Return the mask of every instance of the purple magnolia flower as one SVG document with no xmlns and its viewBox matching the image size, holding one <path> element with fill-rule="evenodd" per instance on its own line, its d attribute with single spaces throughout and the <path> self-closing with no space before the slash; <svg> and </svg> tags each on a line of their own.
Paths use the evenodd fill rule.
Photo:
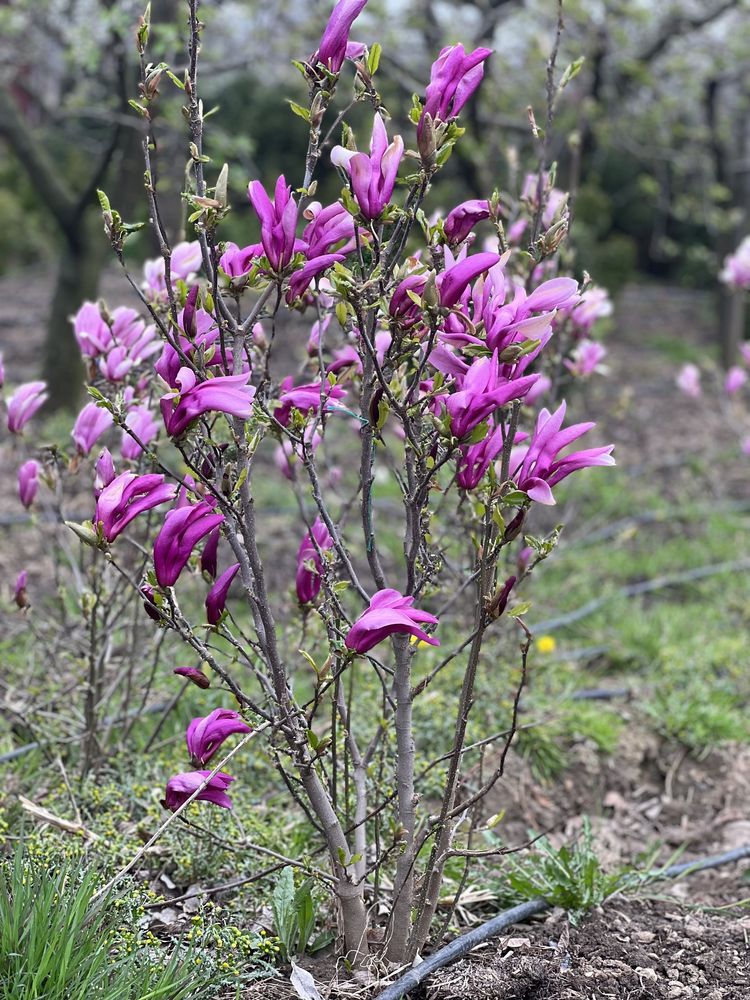
<svg viewBox="0 0 750 1000">
<path fill-rule="evenodd" d="M 320 347 L 332 318 L 330 314 L 326 314 L 321 320 L 317 320 L 312 325 L 308 339 L 307 346 L 307 353 L 309 357 L 317 357 Z"/>
<path fill-rule="evenodd" d="M 458 244 L 465 240 L 473 228 L 480 222 L 490 217 L 489 200 L 474 199 L 463 202 L 451 211 L 446 218 L 444 224 L 444 233 L 447 241 L 451 244 Z"/>
<path fill-rule="evenodd" d="M 593 285 L 589 287 L 577 297 L 561 307 L 560 311 L 563 317 L 568 317 L 572 325 L 573 331 L 576 336 L 587 337 L 597 320 L 611 315 L 613 311 L 613 305 L 608 292 L 605 288 Z"/>
<path fill-rule="evenodd" d="M 309 261 L 300 269 L 294 272 L 290 280 L 286 297 L 287 303 L 292 303 L 306 291 L 313 279 L 321 274 L 334 264 L 346 260 L 345 255 L 338 253 L 333 254 L 326 254 Z"/>
<path fill-rule="evenodd" d="M 33 381 L 19 386 L 7 402 L 7 422 L 8 430 L 13 433 L 19 433 L 25 425 L 43 405 L 49 397 L 46 392 L 47 384 L 43 381 Z"/>
<path fill-rule="evenodd" d="M 389 313 L 393 318 L 398 320 L 401 325 L 407 327 L 414 325 L 422 320 L 422 312 L 420 308 L 411 297 L 409 293 L 413 293 L 421 297 L 429 277 L 428 273 L 410 274 L 401 281 L 394 291 L 393 295 L 389 304 Z"/>
<path fill-rule="evenodd" d="M 548 375 L 541 374 L 536 382 L 524 397 L 524 404 L 532 407 L 549 391 L 552 386 L 552 382 Z"/>
<path fill-rule="evenodd" d="M 129 523 L 141 513 L 154 508 L 175 498 L 176 490 L 174 486 L 166 483 L 163 475 L 157 474 L 137 475 L 131 472 L 125 472 L 116 477 L 102 489 L 96 502 L 95 525 L 101 522 L 104 538 L 109 542 L 113 542 Z"/>
<path fill-rule="evenodd" d="M 470 284 L 480 275 L 501 262 L 501 258 L 497 253 L 483 252 L 459 260 L 446 269 L 438 278 L 438 286 L 441 305 L 446 308 L 452 308 L 459 300 Z"/>
<path fill-rule="evenodd" d="M 318 516 L 309 532 L 305 534 L 297 553 L 296 591 L 299 602 L 303 605 L 314 600 L 321 590 L 323 562 L 318 550 L 324 551 L 329 549 L 334 545 L 333 540 L 322 520 Z"/>
<path fill-rule="evenodd" d="M 255 244 L 240 248 L 236 244 L 229 242 L 225 251 L 219 261 L 219 266 L 229 278 L 239 279 L 248 274 L 257 258 L 263 255 L 263 244 Z"/>
<path fill-rule="evenodd" d="M 218 708 L 205 717 L 194 718 L 187 727 L 186 736 L 187 748 L 194 766 L 206 765 L 230 735 L 251 733 L 252 730 L 235 710 Z"/>
<path fill-rule="evenodd" d="M 359 351 L 354 344 L 348 344 L 334 352 L 334 360 L 327 366 L 326 371 L 335 373 L 345 368 L 352 367 L 360 374 L 364 373 Z M 378 363 L 382 365 L 386 354 L 392 342 L 392 336 L 389 330 L 378 330 L 375 335 L 373 346 Z"/>
<path fill-rule="evenodd" d="M 37 494 L 39 482 L 38 477 L 40 466 L 36 460 L 30 459 L 24 463 L 19 467 L 17 476 L 19 497 L 24 507 L 28 509 L 32 504 Z"/>
<path fill-rule="evenodd" d="M 187 563 L 194 548 L 198 542 L 225 521 L 223 515 L 215 512 L 209 501 L 202 501 L 198 503 L 174 509 L 167 512 L 163 525 L 154 543 L 154 564 L 157 581 L 161 587 L 173 586 Z"/>
<path fill-rule="evenodd" d="M 547 280 L 534 289 L 523 302 L 524 311 L 527 315 L 533 312 L 543 312 L 559 308 L 574 302 L 578 291 L 578 285 L 575 279 L 567 277 L 559 277 Z"/>
<path fill-rule="evenodd" d="M 217 574 L 218 549 L 221 533 L 219 528 L 215 528 L 209 535 L 202 551 L 200 564 L 202 572 L 207 573 L 211 578 L 215 579 Z"/>
<path fill-rule="evenodd" d="M 598 342 L 589 340 L 582 340 L 577 346 L 572 355 L 572 359 L 566 359 L 564 363 L 571 373 L 579 377 L 586 377 L 598 371 L 602 372 L 607 370 L 600 367 L 607 354 L 606 348 Z"/>
<path fill-rule="evenodd" d="M 325 403 L 327 410 L 331 408 L 331 402 L 343 398 L 347 391 L 338 385 L 330 386 L 326 383 L 316 382 L 294 387 L 290 376 L 281 383 L 282 390 L 279 400 L 281 405 L 274 411 L 275 419 L 285 427 L 288 423 L 293 409 L 297 409 L 304 415 L 320 411 L 321 397 Z"/>
<path fill-rule="evenodd" d="M 743 369 L 738 366 L 733 366 L 727 372 L 724 383 L 724 389 L 727 395 L 734 395 L 740 390 L 747 380 L 747 374 Z"/>
<path fill-rule="evenodd" d="M 487 357 L 477 359 L 472 363 L 462 381 L 461 388 L 450 395 L 444 403 L 450 419 L 451 431 L 456 438 L 463 438 L 499 408 L 512 400 L 522 398 L 537 381 L 538 375 L 525 376 L 510 380 L 503 378 L 499 372 L 496 352 L 491 358 Z"/>
<path fill-rule="evenodd" d="M 292 196 L 291 187 L 286 185 L 285 179 L 282 174 L 277 180 L 273 203 L 269 198 L 260 181 L 251 181 L 248 188 L 248 195 L 261 225 L 261 239 L 264 252 L 273 270 L 279 273 L 288 265 L 295 251 L 295 236 L 298 208 Z"/>
<path fill-rule="evenodd" d="M 173 286 L 178 279 L 189 283 L 201 267 L 202 257 L 200 245 L 198 241 L 179 243 L 173 247 L 170 259 L 170 273 Z M 144 263 L 144 287 L 151 299 L 165 299 L 167 294 L 165 274 L 165 266 L 163 257 Z"/>
<path fill-rule="evenodd" d="M 355 247 L 355 226 L 352 216 L 339 201 L 324 208 L 320 202 L 312 202 L 304 209 L 303 216 L 310 221 L 303 231 L 302 236 L 305 256 L 310 260 L 329 253 L 339 243 L 347 241 L 337 252 L 346 253 Z"/>
<path fill-rule="evenodd" d="M 297 464 L 303 460 L 301 447 L 287 438 L 284 438 L 280 445 L 274 451 L 274 463 L 281 473 L 290 481 L 295 480 Z M 323 439 L 319 431 L 310 424 L 304 429 L 304 439 L 310 452 L 314 453 Z"/>
<path fill-rule="evenodd" d="M 331 72 L 336 74 L 340 71 L 345 59 L 348 55 L 349 33 L 354 22 L 366 5 L 367 0 L 338 0 L 331 14 L 316 52 L 311 56 L 309 62 L 313 66 L 320 62 Z"/>
<path fill-rule="evenodd" d="M 701 387 L 701 374 L 700 370 L 695 364 L 687 363 L 682 367 L 675 380 L 678 387 L 684 394 L 692 398 L 699 398 L 702 392 Z"/>
<path fill-rule="evenodd" d="M 134 407 L 129 411 L 125 419 L 126 426 L 131 429 L 143 445 L 147 446 L 158 436 L 158 426 L 150 409 L 144 405 Z M 123 459 L 135 461 L 142 453 L 141 446 L 127 431 L 123 430 L 122 435 L 121 452 Z"/>
<path fill-rule="evenodd" d="M 243 419 L 249 418 L 252 412 L 252 402 L 256 389 L 249 385 L 250 372 L 234 376 L 220 376 L 198 383 L 194 372 L 187 368 L 181 368 L 176 377 L 177 391 L 167 394 L 161 398 L 161 410 L 167 432 L 171 437 L 179 437 L 195 418 L 209 411 L 219 411 Z"/>
<path fill-rule="evenodd" d="M 443 48 L 432 66 L 430 82 L 426 89 L 424 106 L 418 127 L 418 135 L 421 131 L 427 114 L 433 120 L 446 121 L 458 115 L 463 107 L 479 86 L 484 74 L 484 62 L 493 50 L 479 47 L 470 53 L 465 52 L 463 45 L 459 44 Z"/>
<path fill-rule="evenodd" d="M 93 359 L 106 352 L 112 341 L 112 334 L 109 327 L 102 317 L 98 305 L 91 302 L 84 302 L 72 320 L 76 339 L 82 356 Z"/>
<path fill-rule="evenodd" d="M 211 774 L 210 769 L 176 774 L 167 781 L 165 798 L 162 803 L 165 808 L 175 811 L 192 796 Z M 217 772 L 210 780 L 204 789 L 197 795 L 196 799 L 210 802 L 224 808 L 233 809 L 233 804 L 226 791 L 235 778 L 222 772 Z"/>
<path fill-rule="evenodd" d="M 404 596 L 394 589 L 384 589 L 375 593 L 371 599 L 369 608 L 363 612 L 348 632 L 345 641 L 346 647 L 358 653 L 366 653 L 384 639 L 393 634 L 408 634 L 431 645 L 440 645 L 439 640 L 421 629 L 419 623 L 439 624 L 438 620 L 435 616 L 412 607 L 414 597 Z"/>
<path fill-rule="evenodd" d="M 223 612 L 230 587 L 240 567 L 240 563 L 235 563 L 221 574 L 210 589 L 205 602 L 207 621 L 213 625 L 218 624 Z"/>
<path fill-rule="evenodd" d="M 195 332 L 192 339 L 179 334 L 178 340 L 181 351 L 191 359 L 195 358 L 198 351 L 202 354 L 204 364 L 210 368 L 219 368 L 224 374 L 233 372 L 233 352 L 227 345 L 222 351 L 220 332 L 214 317 L 202 309 L 196 309 L 189 324 L 194 327 Z M 177 377 L 184 363 L 182 357 L 171 344 L 165 343 L 162 347 L 161 354 L 154 366 L 155 371 L 172 387 L 177 387 Z M 178 325 L 185 323 L 184 310 L 178 314 Z M 243 367 L 243 374 L 247 369 L 246 363 Z M 226 357 L 226 369 L 223 363 Z"/>
<path fill-rule="evenodd" d="M 389 145 L 385 125 L 380 115 L 376 113 L 374 117 L 369 156 L 363 153 L 350 150 L 338 145 L 331 151 L 331 161 L 338 167 L 348 172 L 351 178 L 352 189 L 362 215 L 365 219 L 372 220 L 379 218 L 392 195 L 399 166 L 404 150 L 403 138 L 397 135 Z"/>
<path fill-rule="evenodd" d="M 14 601 L 18 608 L 22 609 L 28 607 L 30 603 L 27 594 L 28 572 L 23 569 L 18 575 L 16 579 L 14 591 Z"/>
<path fill-rule="evenodd" d="M 100 437 L 113 425 L 113 419 L 109 411 L 91 401 L 83 407 L 78 416 L 71 434 L 80 454 L 87 456 Z"/>
<path fill-rule="evenodd" d="M 115 382 L 122 381 L 134 365 L 136 361 L 130 356 L 127 347 L 119 345 L 110 350 L 98 360 L 99 368 L 102 374 L 108 381 Z"/>
<path fill-rule="evenodd" d="M 139 588 L 139 592 L 143 599 L 143 605 L 146 613 L 154 622 L 160 622 L 164 619 L 158 604 L 154 588 L 148 585 L 144 585 Z"/>
<path fill-rule="evenodd" d="M 721 281 L 735 289 L 750 289 L 750 235 L 744 238 L 734 253 L 726 257 L 723 268 L 719 276 Z"/>
<path fill-rule="evenodd" d="M 95 464 L 94 495 L 98 498 L 104 488 L 110 484 L 114 479 L 116 475 L 114 464 L 111 454 L 107 448 L 104 448 L 101 453 Z"/>
<path fill-rule="evenodd" d="M 177 675 L 183 676 L 202 689 L 206 689 L 210 687 L 210 680 L 199 668 L 191 667 L 180 667 L 174 668 L 173 673 Z"/>
<path fill-rule="evenodd" d="M 464 445 L 460 447 L 461 457 L 458 462 L 457 483 L 463 490 L 472 490 L 477 487 L 491 464 L 503 448 L 503 426 L 498 426 L 493 433 L 480 442 L 472 445 Z"/>
<path fill-rule="evenodd" d="M 558 458 L 558 453 L 595 426 L 591 422 L 572 425 L 564 430 L 560 429 L 567 409 L 564 401 L 553 414 L 544 408 L 539 414 L 534 432 L 529 445 L 514 449 L 511 456 L 511 476 L 521 490 L 534 500 L 545 505 L 555 504 L 552 488 L 573 472 L 587 467 L 615 465 L 615 460 L 612 455 L 613 445 L 583 450 Z"/>
</svg>

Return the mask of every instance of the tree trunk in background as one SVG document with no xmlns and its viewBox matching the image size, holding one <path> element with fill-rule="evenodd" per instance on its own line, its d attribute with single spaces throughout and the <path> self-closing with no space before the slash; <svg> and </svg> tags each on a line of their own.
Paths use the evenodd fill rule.
<svg viewBox="0 0 750 1000">
<path fill-rule="evenodd" d="M 733 252 L 746 232 L 750 213 L 750 127 L 747 113 L 741 102 L 740 110 L 731 133 L 732 144 L 730 148 L 722 139 L 719 126 L 719 104 L 723 80 L 717 78 L 707 81 L 704 96 L 704 105 L 716 178 L 730 193 L 728 210 L 736 214 L 737 219 L 730 229 L 717 234 L 715 247 L 720 267 L 727 255 Z M 721 364 L 727 369 L 737 361 L 739 344 L 745 339 L 746 319 L 746 295 L 721 285 L 718 295 L 718 314 L 719 322 L 718 337 Z M 750 99 L 750 94 L 745 93 L 745 103 Z"/>
<path fill-rule="evenodd" d="M 738 357 L 740 343 L 745 339 L 746 315 L 746 294 L 744 290 L 737 291 L 727 288 L 722 288 L 719 294 L 719 311 L 721 362 L 724 368 L 728 368 L 735 364 Z"/>
<path fill-rule="evenodd" d="M 91 231 L 95 228 L 82 222 L 80 228 L 69 233 L 61 247 L 55 290 L 51 303 L 45 341 L 43 377 L 48 382 L 51 408 L 75 409 L 81 401 L 83 396 L 83 368 L 70 317 L 76 313 L 84 300 L 95 298 L 102 264 L 108 252 L 104 236 Z"/>
</svg>

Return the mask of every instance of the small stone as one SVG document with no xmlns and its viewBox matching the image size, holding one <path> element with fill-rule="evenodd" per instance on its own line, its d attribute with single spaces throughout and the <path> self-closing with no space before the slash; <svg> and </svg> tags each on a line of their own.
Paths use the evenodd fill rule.
<svg viewBox="0 0 750 1000">
<path fill-rule="evenodd" d="M 702 938 L 705 932 L 705 928 L 698 921 L 692 920 L 687 920 L 685 927 L 685 932 L 688 937 L 693 938 Z"/>
<path fill-rule="evenodd" d="M 654 941 L 656 936 L 654 932 L 646 931 L 637 931 L 632 935 L 635 941 L 642 944 L 648 944 Z"/>
<path fill-rule="evenodd" d="M 657 974 L 654 969 L 647 967 L 636 967 L 635 972 L 642 984 L 645 982 L 650 982 L 652 983 L 657 982 L 658 978 Z"/>
<path fill-rule="evenodd" d="M 504 947 L 511 949 L 517 949 L 531 946 L 531 940 L 527 937 L 509 937 L 504 943 Z"/>
</svg>

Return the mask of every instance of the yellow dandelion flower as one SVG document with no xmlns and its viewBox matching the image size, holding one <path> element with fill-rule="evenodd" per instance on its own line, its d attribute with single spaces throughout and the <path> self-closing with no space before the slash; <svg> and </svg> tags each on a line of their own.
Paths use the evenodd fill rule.
<svg viewBox="0 0 750 1000">
<path fill-rule="evenodd" d="M 536 645 L 539 652 L 543 654 L 552 654 L 556 649 L 556 640 L 551 635 L 543 635 L 537 640 Z"/>
<path fill-rule="evenodd" d="M 410 643 L 418 648 L 428 648 L 431 644 L 423 640 L 419 640 L 417 636 L 410 636 Z"/>
</svg>

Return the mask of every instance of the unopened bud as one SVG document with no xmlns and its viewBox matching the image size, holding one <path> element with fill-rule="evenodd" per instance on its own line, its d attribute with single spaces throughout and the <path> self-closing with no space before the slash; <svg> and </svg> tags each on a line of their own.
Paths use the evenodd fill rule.
<svg viewBox="0 0 750 1000">
<path fill-rule="evenodd" d="M 422 116 L 417 135 L 417 142 L 418 148 L 423 165 L 430 169 L 435 168 L 437 149 L 434 122 L 432 116 L 428 112 L 424 112 Z"/>
<path fill-rule="evenodd" d="M 523 355 L 524 349 L 521 344 L 512 344 L 500 351 L 498 357 L 499 361 L 503 363 L 515 363 Z"/>
<path fill-rule="evenodd" d="M 551 226 L 545 233 L 542 238 L 542 242 L 545 255 L 549 255 L 555 252 L 567 235 L 568 229 L 568 216 L 566 215 Z"/>
<path fill-rule="evenodd" d="M 215 199 L 222 207 L 226 207 L 228 204 L 228 164 L 224 163 L 216 182 L 215 193 Z"/>
<path fill-rule="evenodd" d="M 526 514 L 525 509 L 521 509 L 506 527 L 503 536 L 503 540 L 507 542 L 511 541 L 518 536 L 523 526 Z"/>
<path fill-rule="evenodd" d="M 431 272 L 423 289 L 422 294 L 422 300 L 426 308 L 437 308 L 439 304 L 439 294 L 437 289 L 435 272 Z"/>
<path fill-rule="evenodd" d="M 210 687 L 210 680 L 200 669 L 193 667 L 178 667 L 173 670 L 173 673 L 178 675 L 183 676 L 201 689 L 206 689 Z"/>
<path fill-rule="evenodd" d="M 150 100 L 155 98 L 158 94 L 158 88 L 163 74 L 161 69 L 155 69 L 146 76 L 142 89 L 144 96 Z"/>
<path fill-rule="evenodd" d="M 510 576 L 496 593 L 487 608 L 488 615 L 493 619 L 501 617 L 506 608 L 510 594 L 517 581 L 516 576 Z"/>
</svg>

